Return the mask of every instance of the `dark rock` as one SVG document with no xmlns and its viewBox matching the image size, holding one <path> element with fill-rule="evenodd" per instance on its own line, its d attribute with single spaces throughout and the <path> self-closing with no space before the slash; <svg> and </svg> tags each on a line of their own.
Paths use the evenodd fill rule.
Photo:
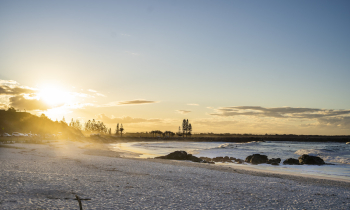
<svg viewBox="0 0 350 210">
<path fill-rule="evenodd" d="M 322 165 L 325 164 L 324 160 L 319 157 L 316 156 L 312 156 L 304 154 L 305 155 L 303 155 L 298 158 L 300 164 L 318 165 Z"/>
<path fill-rule="evenodd" d="M 248 156 L 245 161 L 248 162 L 249 162 L 253 164 L 257 164 L 266 163 L 268 159 L 266 155 L 254 154 L 249 156 Z"/>
<path fill-rule="evenodd" d="M 280 158 L 273 158 L 271 159 L 270 159 L 265 163 L 269 164 L 274 165 L 280 165 L 278 164 L 282 161 L 281 160 Z"/>
<path fill-rule="evenodd" d="M 212 162 L 212 159 L 207 157 L 199 157 L 199 158 L 208 162 Z"/>
<path fill-rule="evenodd" d="M 300 165 L 299 162 L 299 160 L 293 158 L 290 158 L 286 159 L 283 163 L 283 164 L 288 165 Z"/>
<path fill-rule="evenodd" d="M 250 163 L 251 159 L 253 156 L 254 155 L 250 155 L 246 157 L 245 162 L 246 162 Z"/>
<path fill-rule="evenodd" d="M 223 157 L 219 156 L 221 157 L 216 157 L 212 159 L 214 162 L 222 162 L 223 161 Z"/>
<path fill-rule="evenodd" d="M 189 160 L 195 162 L 199 162 L 208 163 L 208 161 L 203 160 L 197 157 L 192 155 L 193 154 L 187 154 L 187 152 L 183 151 L 176 151 L 164 156 L 156 157 L 156 159 L 165 159 L 182 160 Z"/>
<path fill-rule="evenodd" d="M 236 159 L 236 163 L 238 164 L 242 164 L 244 161 L 240 159 Z"/>
</svg>

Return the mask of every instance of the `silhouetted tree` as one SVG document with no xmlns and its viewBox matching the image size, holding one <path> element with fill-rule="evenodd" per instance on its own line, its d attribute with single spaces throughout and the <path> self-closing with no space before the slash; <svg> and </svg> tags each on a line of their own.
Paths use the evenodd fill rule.
<svg viewBox="0 0 350 210">
<path fill-rule="evenodd" d="M 10 107 L 6 110 L 9 112 L 16 112 L 16 109 L 15 108 L 11 106 L 12 107 Z"/>
<path fill-rule="evenodd" d="M 119 122 L 116 127 L 116 135 L 120 134 L 119 133 Z"/>
<path fill-rule="evenodd" d="M 175 133 L 170 131 L 166 131 L 165 130 L 164 135 L 166 135 L 170 137 L 171 137 L 175 135 Z"/>
<path fill-rule="evenodd" d="M 62 119 L 62 120 L 59 122 L 64 124 L 67 125 L 64 115 Z"/>
<path fill-rule="evenodd" d="M 191 131 L 192 133 L 192 127 L 190 123 L 188 126 L 188 135 L 192 135 Z"/>
<path fill-rule="evenodd" d="M 119 129 L 121 134 L 121 138 L 124 130 L 124 129 L 122 124 L 121 123 L 120 129 Z"/>
<path fill-rule="evenodd" d="M 82 130 L 82 126 L 79 120 L 78 119 L 75 121 L 74 121 L 73 117 L 69 125 L 69 126 L 74 128 L 78 130 Z"/>
</svg>

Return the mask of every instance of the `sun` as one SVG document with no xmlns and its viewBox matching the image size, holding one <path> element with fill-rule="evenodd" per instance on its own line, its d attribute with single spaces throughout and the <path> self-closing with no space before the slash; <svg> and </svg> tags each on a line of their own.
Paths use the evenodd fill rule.
<svg viewBox="0 0 350 210">
<path fill-rule="evenodd" d="M 72 100 L 72 96 L 69 92 L 65 91 L 64 90 L 57 87 L 48 86 L 40 89 L 39 94 L 38 94 L 41 100 L 42 100 L 48 104 L 54 106 L 67 104 L 71 102 Z"/>
</svg>

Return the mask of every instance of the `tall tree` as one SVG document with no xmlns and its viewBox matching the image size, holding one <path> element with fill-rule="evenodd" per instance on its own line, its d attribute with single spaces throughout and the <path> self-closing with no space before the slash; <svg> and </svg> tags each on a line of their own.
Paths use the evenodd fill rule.
<svg viewBox="0 0 350 210">
<path fill-rule="evenodd" d="M 182 125 L 183 137 L 185 137 L 185 133 L 187 132 L 187 123 L 186 119 L 184 119 Z"/>
<path fill-rule="evenodd" d="M 119 122 L 116 127 L 116 135 L 120 134 L 119 133 Z"/>
<path fill-rule="evenodd" d="M 188 126 L 188 133 L 191 137 L 192 133 L 191 134 L 192 131 L 192 127 L 190 123 Z"/>
<path fill-rule="evenodd" d="M 120 129 L 119 129 L 121 134 L 121 138 L 124 130 L 124 129 L 122 124 L 121 123 Z"/>
</svg>

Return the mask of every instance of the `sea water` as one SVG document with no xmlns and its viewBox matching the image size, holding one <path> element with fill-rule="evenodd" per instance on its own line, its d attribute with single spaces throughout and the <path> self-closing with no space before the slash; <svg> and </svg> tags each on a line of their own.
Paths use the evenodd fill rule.
<svg viewBox="0 0 350 210">
<path fill-rule="evenodd" d="M 267 155 L 269 159 L 272 158 L 281 158 L 281 163 L 278 167 L 267 164 L 252 165 L 247 163 L 240 165 L 233 163 L 229 163 L 221 164 L 226 166 L 235 165 L 240 167 L 253 168 L 263 170 L 271 170 L 276 172 L 311 175 L 327 177 L 350 180 L 350 144 L 330 142 L 296 142 L 274 141 L 258 142 L 238 143 L 216 142 L 192 142 L 170 141 L 157 141 L 155 142 L 143 142 L 121 143 L 111 145 L 115 148 L 132 152 L 139 154 L 139 158 L 152 158 L 159 156 L 166 155 L 177 150 L 182 150 L 199 157 L 207 157 L 212 158 L 222 156 L 227 156 L 242 159 L 244 160 L 248 155 L 257 154 Z M 283 165 L 283 160 L 290 158 L 297 158 L 304 154 L 322 157 L 325 162 L 330 164 L 320 166 L 316 165 Z"/>
</svg>

